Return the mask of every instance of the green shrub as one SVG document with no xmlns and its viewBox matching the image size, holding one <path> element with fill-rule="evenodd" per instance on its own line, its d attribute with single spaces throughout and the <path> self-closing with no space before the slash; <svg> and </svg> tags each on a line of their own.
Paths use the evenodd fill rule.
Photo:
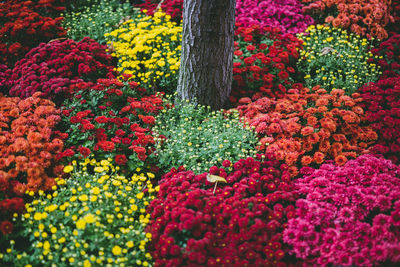
<svg viewBox="0 0 400 267">
<path fill-rule="evenodd" d="M 303 45 L 303 49 L 300 53 L 300 58 L 297 64 L 299 71 L 304 74 L 305 86 L 311 88 L 318 85 L 329 91 L 333 89 L 344 89 L 349 96 L 365 83 L 376 81 L 379 76 L 379 68 L 376 64 L 367 62 L 373 56 L 370 51 L 371 42 L 354 34 L 341 29 L 328 26 L 318 25 L 316 26 L 312 25 L 306 30 L 306 34 L 299 34 L 298 37 L 304 41 Z"/>
<path fill-rule="evenodd" d="M 52 193 L 38 192 L 41 196 L 30 204 L 27 204 L 27 212 L 20 218 L 14 218 L 14 221 L 19 220 L 22 231 L 22 236 L 28 240 L 27 248 L 23 250 L 16 248 L 17 242 L 11 241 L 6 254 L 0 254 L 2 261 L 10 266 L 50 266 L 53 262 L 59 266 L 97 266 L 109 264 L 113 266 L 129 266 L 138 265 L 149 266 L 152 261 L 151 255 L 146 252 L 145 244 L 151 240 L 151 234 L 144 232 L 150 218 L 150 214 L 146 213 L 146 208 L 158 191 L 158 187 L 153 187 L 150 179 L 155 178 L 153 173 L 140 173 L 140 169 L 130 178 L 118 174 L 118 166 L 112 166 L 109 160 L 98 161 L 88 158 L 79 162 L 74 162 L 64 168 L 64 172 L 72 174 L 68 180 L 58 179 L 59 189 Z"/>
<path fill-rule="evenodd" d="M 85 7 L 78 11 L 74 10 L 69 12 L 64 15 L 65 17 L 63 24 L 64 28 L 68 29 L 67 35 L 72 39 L 79 41 L 86 36 L 88 36 L 102 44 L 107 43 L 104 34 L 107 32 L 113 31 L 119 24 L 128 19 L 135 17 L 138 10 L 132 7 L 128 1 L 122 4 L 120 4 L 119 0 L 113 0 L 109 1 L 105 0 L 101 0 L 96 4 Z"/>
<path fill-rule="evenodd" d="M 158 157 L 159 165 L 164 171 L 168 171 L 173 167 L 183 166 L 198 173 L 206 172 L 211 166 L 219 164 L 226 159 L 233 162 L 256 154 L 255 147 L 257 144 L 257 139 L 256 134 L 252 131 L 239 120 L 239 112 L 231 109 L 230 113 L 225 113 L 221 111 L 211 111 L 209 107 L 197 106 L 182 103 L 170 109 L 162 111 L 156 118 L 156 124 L 153 129 L 155 135 L 156 149 L 154 155 Z"/>
</svg>

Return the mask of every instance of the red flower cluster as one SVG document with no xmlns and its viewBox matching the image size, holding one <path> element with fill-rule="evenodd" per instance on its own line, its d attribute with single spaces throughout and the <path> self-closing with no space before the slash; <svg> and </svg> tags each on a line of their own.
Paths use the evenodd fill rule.
<svg viewBox="0 0 400 267">
<path fill-rule="evenodd" d="M 359 35 L 366 35 L 368 38 L 375 37 L 381 40 L 385 39 L 389 36 L 385 28 L 389 22 L 394 21 L 392 16 L 390 15 L 391 7 L 390 5 L 391 1 L 383 0 L 344 0 L 340 1 L 330 0 L 302 0 L 303 3 L 309 3 L 303 7 L 303 12 L 325 18 L 325 22 L 330 23 L 335 27 L 341 27 L 339 28 L 349 29 L 353 32 Z M 337 16 L 333 13 L 334 9 L 338 12 Z"/>
<path fill-rule="evenodd" d="M 366 121 L 370 122 L 372 127 L 378 134 L 378 142 L 370 150 L 371 152 L 384 155 L 387 158 L 398 164 L 400 163 L 400 75 L 397 77 L 382 79 L 375 83 L 370 83 L 359 89 L 359 91 L 363 100 L 360 105 L 365 109 Z"/>
<path fill-rule="evenodd" d="M 160 180 L 160 188 L 157 199 L 153 200 L 149 206 L 152 220 L 149 227 L 152 237 L 152 243 L 150 249 L 155 262 L 155 266 L 293 266 L 285 253 L 287 249 L 282 243 L 282 232 L 288 220 L 294 217 L 294 202 L 296 197 L 292 192 L 290 177 L 287 166 L 269 156 L 263 159 L 259 154 L 256 159 L 250 158 L 240 160 L 233 164 L 233 171 L 228 174 L 224 168 L 210 167 L 210 173 L 226 178 L 227 184 L 219 182 L 214 194 L 214 185 L 207 180 L 207 173 L 196 175 L 191 171 L 184 171 L 182 167 L 177 170 L 173 169 Z M 222 166 L 231 167 L 231 162 L 225 160 Z"/>
<path fill-rule="evenodd" d="M 379 47 L 371 50 L 372 53 L 376 56 L 382 56 L 382 59 L 378 59 L 374 58 L 369 59 L 369 62 L 374 62 L 381 67 L 382 74 L 380 78 L 385 78 L 400 75 L 400 34 L 395 34 L 385 41 L 380 43 Z"/>
<path fill-rule="evenodd" d="M 139 88 L 137 82 L 121 82 L 115 79 L 99 79 L 96 84 L 83 82 L 73 85 L 71 91 L 78 91 L 73 98 L 64 103 L 65 106 L 62 111 L 62 126 L 69 135 L 69 139 L 65 141 L 66 150 L 60 156 L 65 157 L 70 161 L 79 157 L 86 157 L 93 152 L 97 158 L 106 157 L 112 157 L 118 165 L 123 166 L 127 164 L 129 157 L 131 165 L 123 167 L 132 171 L 137 167 L 142 165 L 152 151 L 153 137 L 150 130 L 151 126 L 155 124 L 155 120 L 153 116 L 163 109 L 163 101 L 158 95 L 145 95 L 145 89 Z"/>
<path fill-rule="evenodd" d="M 54 178 L 61 174 L 63 170 L 63 165 L 57 165 L 56 155 L 63 150 L 63 143 L 62 139 L 67 137 L 54 129 L 60 119 L 59 112 L 55 107 L 54 103 L 49 100 L 40 98 L 40 93 L 36 93 L 31 97 L 24 100 L 17 98 L 11 98 L 0 96 L 0 196 L 5 199 L 0 199 L 0 220 L 6 219 L 15 212 L 22 212 L 24 207 L 23 199 L 18 197 L 22 197 L 28 189 L 35 192 L 40 189 L 45 190 L 50 190 L 55 183 Z M 4 233 L 11 229 L 2 225 L 0 227 Z"/>
<path fill-rule="evenodd" d="M 10 66 L 17 60 L 24 56 L 31 48 L 36 47 L 39 43 L 48 41 L 55 38 L 61 37 L 66 35 L 66 31 L 61 26 L 62 17 L 53 18 L 45 16 L 52 11 L 60 11 L 64 9 L 63 7 L 55 6 L 53 1 L 27 1 L 10 0 L 0 2 L 0 64 L 6 64 Z"/>
<path fill-rule="evenodd" d="M 291 67 L 299 56 L 298 49 L 301 49 L 302 42 L 294 36 L 290 34 L 282 34 L 280 29 L 276 28 L 265 27 L 261 29 L 256 24 L 252 27 L 241 27 L 237 23 L 236 37 L 233 68 L 233 84 L 230 99 L 232 103 L 236 103 L 242 97 L 251 97 L 255 100 L 263 96 L 267 96 L 272 97 L 277 96 L 281 96 L 286 92 L 286 88 L 290 87 L 293 81 L 292 77 L 295 73 L 295 69 Z"/>
<path fill-rule="evenodd" d="M 106 47 L 87 37 L 78 42 L 69 39 L 65 40 L 55 40 L 48 43 L 43 43 L 29 52 L 22 60 L 18 61 L 12 71 L 8 82 L 9 92 L 11 96 L 28 97 L 38 91 L 43 92 L 43 96 L 53 97 L 56 102 L 63 100 L 68 92 L 69 85 L 84 80 L 94 81 L 98 78 L 112 75 L 113 66 L 111 64 L 112 60 L 111 56 L 106 53 Z"/>
<path fill-rule="evenodd" d="M 363 109 L 358 105 L 362 100 L 357 93 L 350 96 L 345 95 L 344 90 L 334 89 L 330 93 L 316 85 L 312 90 L 302 87 L 299 83 L 295 89 L 290 89 L 287 95 L 280 99 L 274 100 L 267 98 L 262 98 L 252 103 L 250 99 L 246 98 L 240 100 L 241 103 L 248 103 L 237 107 L 240 113 L 259 134 L 261 145 L 258 149 L 275 154 L 278 160 L 285 160 L 292 174 L 296 175 L 299 167 L 312 165 L 317 166 L 328 160 L 334 160 L 337 164 L 342 165 L 350 158 L 354 158 L 365 150 L 377 137 L 376 133 L 370 126 L 363 126 L 359 123 L 364 114 Z"/>
<path fill-rule="evenodd" d="M 176 22 L 180 22 L 182 18 L 183 2 L 185 1 L 181 0 L 163 0 L 161 4 L 161 8 L 163 12 L 168 14 L 171 16 L 171 20 Z M 156 11 L 157 6 L 159 5 L 160 1 L 156 0 L 145 0 L 143 4 L 138 4 L 135 6 L 141 7 L 142 10 L 147 10 L 147 14 L 149 15 L 153 15 Z"/>
</svg>

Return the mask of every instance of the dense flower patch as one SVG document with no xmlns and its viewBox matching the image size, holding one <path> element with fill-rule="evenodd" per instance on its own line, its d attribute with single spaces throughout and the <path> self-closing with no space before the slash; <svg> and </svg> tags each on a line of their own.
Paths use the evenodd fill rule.
<svg viewBox="0 0 400 267">
<path fill-rule="evenodd" d="M 289 220 L 283 235 L 283 240 L 294 247 L 291 252 L 298 258 L 304 259 L 308 265 L 314 265 L 325 266 L 329 264 L 344 266 L 377 266 L 383 263 L 400 263 L 400 202 L 398 197 L 400 189 L 400 167 L 387 160 L 376 158 L 370 155 L 365 155 L 348 162 L 343 166 L 336 166 L 332 164 L 323 164 L 319 170 L 307 170 L 304 177 L 295 181 L 295 187 L 303 198 L 297 200 L 296 205 L 295 217 Z"/>
<path fill-rule="evenodd" d="M 303 14 L 302 8 L 303 6 L 301 2 L 297 0 L 277 0 L 279 1 L 265 0 L 260 1 L 254 0 L 236 0 L 236 22 L 237 22 L 246 27 L 250 27 L 255 24 L 260 26 L 260 28 L 267 27 L 279 28 L 282 32 L 294 34 L 304 31 L 309 25 L 314 24 L 314 20 L 308 15 Z"/>
<path fill-rule="evenodd" d="M 95 40 L 101 44 L 105 44 L 106 40 L 104 36 L 105 33 L 113 31 L 123 20 L 131 19 L 132 15 L 134 17 L 137 12 L 128 2 L 121 4 L 119 0 L 99 0 L 98 3 L 94 3 L 90 6 L 86 7 L 82 10 L 76 10 L 76 12 L 67 12 L 62 24 L 67 30 L 67 36 L 74 40 L 79 41 L 85 37 L 89 37 Z"/>
<path fill-rule="evenodd" d="M 381 78 L 390 77 L 400 75 L 400 34 L 395 34 L 385 41 L 380 43 L 379 47 L 372 49 L 371 52 L 376 56 L 368 60 L 380 66 L 382 73 Z"/>
<path fill-rule="evenodd" d="M 282 96 L 291 85 L 296 72 L 293 66 L 299 57 L 298 51 L 301 47 L 302 42 L 294 36 L 290 34 L 283 34 L 279 28 L 266 27 L 262 28 L 258 26 L 248 27 L 241 27 L 238 22 L 235 34 L 236 38 L 235 45 L 233 69 L 233 83 L 230 101 L 235 104 L 239 98 L 247 96 L 256 99 L 264 95 L 269 96 Z"/>
<path fill-rule="evenodd" d="M 209 173 L 226 178 L 227 183 L 219 182 L 213 194 L 215 185 L 207 181 L 207 172 L 196 176 L 191 170 L 173 169 L 162 178 L 157 198 L 150 203 L 150 210 L 152 219 L 149 228 L 152 235 L 151 250 L 156 266 L 290 266 L 286 252 L 287 248 L 282 241 L 282 231 L 288 219 L 295 217 L 293 204 L 296 198 L 292 191 L 290 176 L 286 165 L 270 157 L 258 155 L 257 159 L 252 158 L 242 159 L 233 164 L 226 160 L 222 164 L 225 168 L 211 167 Z"/>
<path fill-rule="evenodd" d="M 182 27 L 177 25 L 177 23 L 170 21 L 170 16 L 162 12 L 156 12 L 153 16 L 139 15 L 137 20 L 128 20 L 123 23 L 121 27 L 115 30 L 110 33 L 106 33 L 106 37 L 110 46 L 112 46 L 112 55 L 118 59 L 118 67 L 116 71 L 129 75 L 138 82 L 141 86 L 155 90 L 170 92 L 176 89 L 177 79 L 177 70 L 179 69 L 180 61 L 181 37 Z"/>
<path fill-rule="evenodd" d="M 111 56 L 106 54 L 105 47 L 90 38 L 85 38 L 79 42 L 68 39 L 66 40 L 59 39 L 46 43 L 42 43 L 37 47 L 31 50 L 24 58 L 17 62 L 11 72 L 10 77 L 5 85 L 9 88 L 9 94 L 13 96 L 18 96 L 23 98 L 31 96 L 36 92 L 42 92 L 44 97 L 52 98 L 59 102 L 69 95 L 69 85 L 82 81 L 94 81 L 98 78 L 103 77 L 112 76 L 112 63 Z"/>
<path fill-rule="evenodd" d="M 363 100 L 360 104 L 365 110 L 366 120 L 370 123 L 372 128 L 378 133 L 378 141 L 376 145 L 371 148 L 371 152 L 384 155 L 386 159 L 391 159 L 394 163 L 399 164 L 400 162 L 400 83 L 400 76 L 382 79 L 375 83 L 368 84 L 362 87 L 359 91 Z"/>
<path fill-rule="evenodd" d="M 240 113 L 250 125 L 255 127 L 255 131 L 259 134 L 261 145 L 259 149 L 270 153 L 274 153 L 278 160 L 283 160 L 288 164 L 293 175 L 297 174 L 298 167 L 306 166 L 317 166 L 328 160 L 334 160 L 338 165 L 342 165 L 350 158 L 354 158 L 368 148 L 377 138 L 377 134 L 371 127 L 362 125 L 361 121 L 364 115 L 364 111 L 359 104 L 362 100 L 356 92 L 353 96 L 346 96 L 344 90 L 334 89 L 329 93 L 318 86 L 311 89 L 304 88 L 300 84 L 297 89 L 291 89 L 285 97 L 275 100 L 267 98 L 262 98 L 254 102 L 249 99 L 242 99 L 241 103 L 247 103 L 237 107 Z"/>
<path fill-rule="evenodd" d="M 165 0 L 161 3 L 160 7 L 163 12 L 171 16 L 171 19 L 176 22 L 180 22 L 182 17 L 183 1 L 184 0 Z M 148 15 L 152 15 L 157 11 L 156 9 L 161 1 L 155 0 L 144 0 L 144 3 L 137 5 L 142 8 L 143 11 L 146 10 Z"/>
<path fill-rule="evenodd" d="M 155 123 L 154 115 L 164 108 L 161 96 L 147 94 L 145 89 L 138 87 L 138 84 L 132 81 L 128 83 L 110 79 L 99 79 L 96 84 L 86 83 L 79 83 L 74 86 L 75 94 L 71 100 L 65 101 L 62 111 L 62 122 L 61 126 L 69 136 L 65 143 L 66 150 L 60 155 L 69 161 L 83 157 L 85 158 L 92 154 L 97 158 L 110 158 L 123 170 L 133 172 L 137 167 L 142 166 L 153 149 L 154 140 L 150 129 Z"/>
<path fill-rule="evenodd" d="M 335 27 L 350 30 L 356 34 L 368 37 L 369 38 L 374 37 L 383 40 L 387 38 L 388 34 L 385 28 L 393 19 L 390 13 L 391 9 L 390 5 L 391 1 L 381 0 L 346 0 L 342 1 L 324 0 L 302 0 L 303 3 L 309 3 L 303 9 L 306 14 L 309 13 L 314 14 L 322 18 L 319 22 L 321 23 L 325 22 L 330 23 Z"/>
<path fill-rule="evenodd" d="M 174 107 L 164 111 L 156 117 L 156 124 L 153 129 L 156 143 L 156 149 L 154 154 L 160 168 L 164 170 L 169 170 L 173 167 L 177 168 L 180 166 L 190 169 L 197 174 L 208 170 L 211 166 L 222 163 L 224 159 L 234 161 L 250 156 L 254 156 L 256 153 L 255 147 L 257 143 L 257 139 L 256 134 L 247 127 L 240 121 L 238 112 L 235 110 L 229 113 L 211 111 L 210 107 L 198 106 L 186 103 L 180 103 Z"/>
<path fill-rule="evenodd" d="M 48 16 L 51 11 L 60 11 L 65 9 L 61 6 L 54 5 L 54 1 L 26 1 L 10 0 L 0 2 L 0 64 L 4 64 L 11 66 L 18 60 L 24 56 L 29 50 L 35 47 L 42 42 L 46 42 L 52 39 L 65 36 L 66 32 L 61 26 L 62 17 L 53 18 Z"/>
<path fill-rule="evenodd" d="M 345 30 L 328 26 L 318 25 L 316 26 L 312 25 L 307 29 L 305 34 L 302 33 L 297 36 L 304 41 L 303 49 L 300 53 L 300 58 L 297 64 L 298 70 L 304 74 L 305 85 L 308 87 L 319 85 L 328 90 L 335 88 L 344 89 L 348 95 L 354 93 L 359 87 L 368 82 L 373 82 L 378 79 L 380 68 L 374 63 L 369 61 L 373 55 L 369 50 L 371 45 L 369 41 L 356 35 L 350 34 Z"/>
<path fill-rule="evenodd" d="M 14 212 L 22 212 L 24 209 L 23 195 L 28 191 L 32 195 L 39 190 L 50 190 L 55 184 L 54 178 L 62 173 L 63 166 L 57 164 L 56 155 L 62 151 L 64 135 L 55 130 L 55 125 L 60 121 L 59 111 L 51 101 L 39 97 L 40 93 L 36 93 L 31 97 L 24 100 L 14 97 L 11 98 L 0 95 L 0 224 L 3 225 L 3 221 L 9 219 Z M 0 226 L 1 233 L 6 234 L 12 232 L 12 224 L 10 230 L 5 230 Z"/>
<path fill-rule="evenodd" d="M 4 262 L 24 266 L 28 264 L 35 266 L 48 265 L 55 262 L 62 266 L 68 266 L 80 263 L 84 266 L 94 266 L 102 264 L 148 266 L 152 260 L 151 255 L 146 252 L 146 245 L 151 239 L 151 234 L 144 232 L 144 229 L 149 222 L 150 214 L 146 213 L 145 209 L 156 193 L 158 187 L 154 188 L 150 180 L 155 176 L 151 173 L 141 173 L 139 168 L 132 178 L 118 175 L 118 167 L 105 160 L 98 161 L 88 158 L 75 163 L 77 164 L 65 166 L 64 171 L 71 174 L 71 178 L 67 180 L 58 180 L 59 189 L 52 193 L 46 194 L 42 193 L 39 199 L 35 199 L 31 204 L 27 204 L 27 212 L 22 216 L 20 226 L 22 228 L 21 237 L 31 241 L 33 245 L 19 251 L 12 242 L 8 252 L 2 254 Z M 88 172 L 91 168 L 94 173 Z"/>
</svg>

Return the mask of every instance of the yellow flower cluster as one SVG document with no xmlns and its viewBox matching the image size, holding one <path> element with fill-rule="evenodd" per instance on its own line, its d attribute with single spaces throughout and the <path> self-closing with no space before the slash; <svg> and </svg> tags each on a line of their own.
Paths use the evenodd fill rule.
<svg viewBox="0 0 400 267">
<path fill-rule="evenodd" d="M 144 231 L 150 219 L 150 214 L 146 214 L 146 207 L 154 199 L 159 187 L 153 187 L 151 180 L 155 175 L 151 173 L 141 173 L 141 169 L 137 167 L 136 172 L 130 179 L 115 172 L 117 168 L 111 164 L 111 159 L 98 161 L 94 159 L 86 159 L 82 161 L 65 167 L 65 171 L 70 172 L 71 176 L 68 180 L 58 179 L 59 189 L 51 194 L 44 194 L 38 199 L 26 205 L 27 212 L 22 216 L 21 221 L 23 228 L 27 229 L 25 234 L 32 240 L 32 247 L 30 252 L 19 253 L 11 246 L 4 258 L 10 257 L 16 265 L 32 264 L 37 265 L 48 265 L 56 261 L 60 266 L 73 265 L 80 263 L 84 266 L 96 266 L 100 265 L 127 266 L 137 265 L 152 266 L 152 256 L 144 250 L 146 245 L 151 239 L 151 234 Z"/>
<path fill-rule="evenodd" d="M 305 34 L 301 33 L 297 36 L 303 40 L 303 50 L 300 51 L 300 57 L 298 63 L 299 70 L 305 74 L 304 78 L 306 87 L 312 87 L 318 84 L 325 89 L 329 90 L 337 88 L 346 90 L 348 94 L 351 94 L 364 84 L 368 82 L 372 82 L 377 80 L 379 73 L 379 66 L 373 63 L 369 63 L 368 59 L 374 57 L 370 51 L 370 42 L 366 39 L 342 29 L 329 26 L 319 25 L 310 25 L 307 29 Z"/>
<path fill-rule="evenodd" d="M 112 50 L 112 56 L 119 58 L 117 71 L 125 74 L 132 75 L 130 79 L 135 79 L 141 86 L 166 91 L 172 91 L 176 85 L 177 77 L 177 73 L 180 63 L 181 37 L 182 27 L 171 21 L 171 17 L 160 11 L 151 16 L 143 15 L 138 15 L 137 20 L 129 20 L 123 23 L 121 27 L 105 35 Z"/>
</svg>

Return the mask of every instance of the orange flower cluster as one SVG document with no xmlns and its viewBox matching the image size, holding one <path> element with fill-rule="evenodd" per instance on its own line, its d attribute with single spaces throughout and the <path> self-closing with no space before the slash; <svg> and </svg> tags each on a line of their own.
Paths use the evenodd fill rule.
<svg viewBox="0 0 400 267">
<path fill-rule="evenodd" d="M 58 131 L 54 131 L 56 125 L 60 120 L 60 112 L 51 101 L 40 97 L 40 93 L 35 93 L 32 97 L 22 100 L 16 97 L 5 97 L 0 94 L 0 189 L 6 198 L 23 195 L 27 191 L 49 190 L 56 184 L 54 178 L 63 172 L 63 165 L 56 165 L 56 155 L 62 151 L 64 144 L 62 140 L 67 137 Z"/>
<path fill-rule="evenodd" d="M 297 84 L 295 89 L 290 89 L 288 94 L 283 98 L 277 100 L 262 98 L 254 102 L 249 99 L 241 99 L 242 106 L 237 107 L 240 113 L 250 125 L 254 127 L 260 138 L 259 150 L 274 154 L 278 160 L 284 160 L 289 166 L 293 176 L 297 175 L 298 168 L 305 166 L 317 167 L 327 160 L 333 160 L 339 165 L 343 165 L 350 158 L 354 158 L 365 151 L 377 138 L 377 134 L 368 126 L 364 126 L 360 123 L 364 116 L 364 111 L 358 104 L 362 99 L 357 92 L 350 96 L 345 95 L 345 91 L 341 89 L 333 89 L 330 94 L 319 86 L 309 89 Z"/>
<path fill-rule="evenodd" d="M 389 23 L 394 21 L 394 19 L 390 13 L 392 8 L 391 5 L 391 0 L 319 0 L 315 1 L 311 0 L 302 0 L 303 3 L 308 3 L 303 8 L 304 13 L 317 14 L 325 18 L 325 22 L 330 23 L 335 27 L 341 27 L 339 28 L 349 29 L 356 34 L 364 36 L 365 34 L 368 38 L 373 37 L 383 40 L 387 38 L 388 34 L 385 28 Z M 338 10 L 338 15 L 334 17 L 333 10 Z"/>
</svg>

